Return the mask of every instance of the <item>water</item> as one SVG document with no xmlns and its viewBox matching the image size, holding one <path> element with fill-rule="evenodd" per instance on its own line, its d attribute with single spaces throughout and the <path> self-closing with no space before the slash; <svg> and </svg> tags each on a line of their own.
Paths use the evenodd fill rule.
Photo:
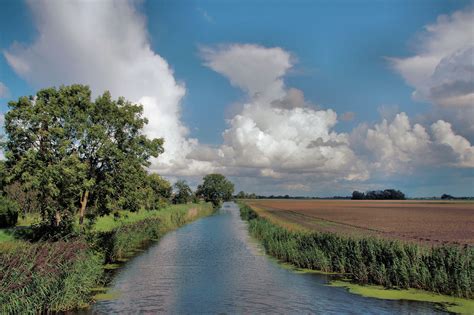
<svg viewBox="0 0 474 315">
<path fill-rule="evenodd" d="M 126 264 L 117 274 L 111 284 L 111 291 L 119 295 L 116 299 L 98 302 L 87 312 L 92 314 L 131 313 L 149 314 L 160 313 L 185 314 L 248 313 L 256 314 L 269 313 L 295 314 L 299 313 L 336 314 L 429 314 L 440 311 L 435 309 L 433 304 L 416 302 L 383 300 L 367 298 L 348 293 L 346 289 L 327 286 L 327 276 L 305 273 L 298 273 L 283 268 L 277 263 L 263 254 L 259 246 L 248 234 L 246 223 L 240 219 L 238 207 L 233 203 L 226 203 L 217 215 L 204 218 L 166 235 L 156 244 Z"/>
</svg>

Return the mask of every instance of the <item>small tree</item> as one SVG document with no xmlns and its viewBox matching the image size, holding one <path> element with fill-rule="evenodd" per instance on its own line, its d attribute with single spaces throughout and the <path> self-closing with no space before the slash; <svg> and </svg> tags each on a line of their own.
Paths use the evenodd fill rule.
<svg viewBox="0 0 474 315">
<path fill-rule="evenodd" d="M 171 198 L 172 192 L 172 187 L 169 181 L 168 181 L 157 174 L 151 174 L 147 176 L 147 183 L 151 193 L 150 200 L 150 209 L 158 209 L 167 204 Z"/>
<path fill-rule="evenodd" d="M 357 191 L 354 191 L 352 194 L 352 199 L 355 200 L 360 200 L 365 199 L 365 194 L 361 192 Z"/>
<path fill-rule="evenodd" d="M 185 180 L 178 180 L 174 185 L 175 190 L 175 194 L 173 199 L 173 203 L 176 204 L 184 204 L 190 202 L 192 198 L 192 191 L 188 184 L 187 184 Z"/>
<path fill-rule="evenodd" d="M 247 197 L 246 193 L 244 191 L 240 191 L 236 196 L 237 199 L 246 199 Z"/>
<path fill-rule="evenodd" d="M 208 174 L 203 179 L 203 184 L 198 186 L 197 194 L 202 196 L 207 202 L 211 202 L 217 208 L 223 201 L 227 201 L 232 199 L 232 195 L 234 191 L 234 187 L 233 183 L 226 179 L 225 175 L 219 174 Z"/>
</svg>

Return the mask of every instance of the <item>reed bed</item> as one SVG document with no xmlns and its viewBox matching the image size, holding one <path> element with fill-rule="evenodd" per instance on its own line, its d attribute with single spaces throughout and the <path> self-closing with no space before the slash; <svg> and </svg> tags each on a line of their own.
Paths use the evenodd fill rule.
<svg viewBox="0 0 474 315">
<path fill-rule="evenodd" d="M 394 240 L 390 240 L 372 237 L 354 237 L 339 235 L 335 233 L 291 231 L 272 223 L 261 217 L 247 205 L 240 204 L 241 217 L 249 222 L 249 230 L 252 235 L 261 241 L 267 253 L 283 262 L 292 264 L 296 267 L 344 274 L 352 281 L 361 284 L 372 284 L 381 285 L 387 288 L 415 288 L 448 295 L 473 299 L 474 275 L 473 265 L 474 251 L 473 246 L 425 246 Z"/>
</svg>

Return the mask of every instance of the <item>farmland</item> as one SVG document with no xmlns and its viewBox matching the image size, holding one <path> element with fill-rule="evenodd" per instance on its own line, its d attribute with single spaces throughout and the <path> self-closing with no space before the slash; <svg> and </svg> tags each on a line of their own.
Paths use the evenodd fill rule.
<svg viewBox="0 0 474 315">
<path fill-rule="evenodd" d="M 383 201 L 327 200 L 246 200 L 245 202 L 260 214 L 273 222 L 291 229 L 304 229 L 313 231 L 332 232 L 354 236 L 376 236 L 432 245 L 453 244 L 470 245 L 474 244 L 474 202 L 414 201 Z"/>
</svg>

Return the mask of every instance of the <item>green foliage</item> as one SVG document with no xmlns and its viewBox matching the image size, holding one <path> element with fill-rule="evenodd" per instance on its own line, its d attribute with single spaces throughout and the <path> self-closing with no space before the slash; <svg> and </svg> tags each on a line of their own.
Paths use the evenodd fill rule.
<svg viewBox="0 0 474 315">
<path fill-rule="evenodd" d="M 92 253 L 85 242 L 81 241 L 72 242 L 38 243 L 34 245 L 26 244 L 21 244 L 8 248 L 0 248 L 0 314 L 35 314 L 47 311 L 60 311 L 85 306 L 90 300 L 90 291 L 98 282 L 102 274 L 102 257 Z"/>
<path fill-rule="evenodd" d="M 18 218 L 18 206 L 17 204 L 6 197 L 0 195 L 0 228 L 12 227 L 16 225 Z"/>
<path fill-rule="evenodd" d="M 175 191 L 176 191 L 173 199 L 173 203 L 178 204 L 184 204 L 190 202 L 192 199 L 192 191 L 188 184 L 187 184 L 185 180 L 178 180 L 174 185 Z"/>
<path fill-rule="evenodd" d="M 163 152 L 163 139 L 148 140 L 141 132 L 147 121 L 143 116 L 143 106 L 133 104 L 122 98 L 112 100 L 110 93 L 106 92 L 92 102 L 89 87 L 81 85 L 72 85 L 40 90 L 35 97 L 23 97 L 9 103 L 10 110 L 5 116 L 5 129 L 8 136 L 5 147 L 5 155 L 7 159 L 8 179 L 12 181 L 19 181 L 26 191 L 31 190 L 36 191 L 41 213 L 45 222 L 53 227 L 72 224 L 73 215 L 80 209 L 82 219 L 88 204 L 93 207 L 93 212 L 97 214 L 109 213 L 119 208 L 138 210 L 142 203 L 141 193 L 146 175 L 144 167 L 149 165 L 148 159 Z"/>
<path fill-rule="evenodd" d="M 35 189 L 28 188 L 23 185 L 18 181 L 16 181 L 4 186 L 3 190 L 9 198 L 17 203 L 21 212 L 21 217 L 24 219 L 30 214 L 34 213 L 39 214 L 40 206 L 38 200 L 38 193 Z"/>
<path fill-rule="evenodd" d="M 363 193 L 358 191 L 354 191 L 352 195 L 352 199 L 355 200 L 405 200 L 406 198 L 404 193 L 398 190 L 392 189 L 384 189 L 386 190 L 370 191 Z"/>
<path fill-rule="evenodd" d="M 228 201 L 232 199 L 232 195 L 234 191 L 234 187 L 233 183 L 226 179 L 226 177 L 221 174 L 207 174 L 203 179 L 203 184 L 199 185 L 197 190 L 196 195 L 201 196 L 205 199 L 206 202 L 211 202 L 216 208 L 224 201 Z"/>
<path fill-rule="evenodd" d="M 147 176 L 147 185 L 146 198 L 146 209 L 150 210 L 154 210 L 161 209 L 168 205 L 170 199 L 172 194 L 172 187 L 169 181 L 168 181 L 157 174 L 151 174 Z"/>
<path fill-rule="evenodd" d="M 257 215 L 251 208 L 245 205 L 241 205 L 241 217 L 249 221 L 249 229 L 252 235 L 261 240 L 267 253 L 285 262 L 290 263 L 298 267 L 331 272 L 345 273 L 355 282 L 365 284 L 375 284 L 384 286 L 388 288 L 416 288 L 449 295 L 468 298 L 473 298 L 474 280 L 474 248 L 470 246 L 463 247 L 455 246 L 446 246 L 427 248 L 414 244 L 404 243 L 397 241 L 372 238 L 354 238 L 338 235 L 334 233 L 306 232 L 292 232 L 273 224 Z"/>
<path fill-rule="evenodd" d="M 4 188 L 6 185 L 7 170 L 6 168 L 5 161 L 1 160 L 0 161 L 0 196 L 4 190 Z"/>
</svg>

